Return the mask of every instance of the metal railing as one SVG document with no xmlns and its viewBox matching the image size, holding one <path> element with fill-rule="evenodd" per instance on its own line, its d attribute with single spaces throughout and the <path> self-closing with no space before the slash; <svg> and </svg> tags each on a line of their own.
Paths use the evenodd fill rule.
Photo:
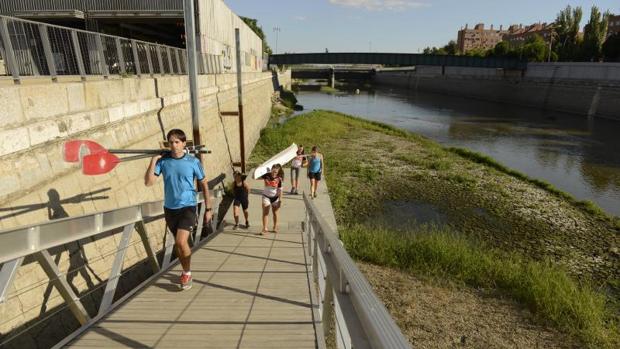
<svg viewBox="0 0 620 349">
<path fill-rule="evenodd" d="M 315 318 L 321 319 L 323 327 L 323 333 L 328 333 L 332 315 L 335 319 L 335 336 L 337 348 L 412 348 L 392 318 L 383 304 L 374 293 L 371 286 L 344 248 L 337 235 L 321 215 L 313 202 L 305 193 L 303 197 L 306 208 L 306 218 L 304 225 L 308 247 L 307 255 L 312 258 L 312 271 L 314 283 L 318 286 L 319 308 Z"/>
<path fill-rule="evenodd" d="M 64 308 L 68 307 L 83 329 L 104 315 L 129 296 L 173 265 L 172 254 L 174 243 L 174 238 L 168 228 L 165 234 L 163 259 L 161 266 L 154 251 L 151 246 L 145 223 L 163 218 L 163 201 L 155 201 L 118 209 L 48 222 L 38 225 L 8 230 L 0 232 L 0 304 L 6 301 L 7 294 L 19 269 L 26 257 L 30 257 L 40 265 L 65 302 Z M 108 280 L 99 285 L 105 288 L 98 310 L 98 314 L 93 319 L 87 312 L 80 298 L 75 292 L 67 280 L 67 276 L 60 271 L 49 250 L 69 243 L 91 238 L 104 237 L 122 230 L 120 241 L 114 253 L 114 260 Z M 154 275 L 131 291 L 124 297 L 113 302 L 124 261 L 134 230 L 138 233 L 147 256 L 146 259 L 150 265 Z M 218 208 L 224 191 L 223 182 L 226 175 L 222 174 L 208 182 L 215 198 L 213 205 L 214 212 L 211 222 L 211 232 L 217 232 Z M 195 249 L 209 237 L 202 237 L 202 231 L 206 209 L 203 194 L 198 194 L 198 225 L 194 235 L 189 236 Z M 94 290 L 90 290 L 80 297 L 89 296 Z M 15 336 L 11 336 L 8 340 L 0 343 L 1 347 Z"/>
<path fill-rule="evenodd" d="M 18 84 L 23 76 L 50 76 L 55 82 L 58 76 L 69 75 L 80 76 L 83 80 L 92 75 L 107 77 L 111 75 L 187 75 L 187 54 L 186 49 L 98 33 L 52 25 L 4 16 L 0 16 L 0 74 L 12 76 L 14 81 Z M 218 74 L 224 72 L 223 56 L 217 55 L 198 53 L 198 74 Z"/>
</svg>

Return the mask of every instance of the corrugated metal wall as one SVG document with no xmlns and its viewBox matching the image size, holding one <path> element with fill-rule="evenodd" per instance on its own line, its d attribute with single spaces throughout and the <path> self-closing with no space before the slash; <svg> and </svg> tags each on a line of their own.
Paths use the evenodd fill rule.
<svg viewBox="0 0 620 349">
<path fill-rule="evenodd" d="M 14 12 L 38 10 L 42 11 L 65 10 L 79 10 L 83 11 L 94 10 L 177 10 L 175 11 L 183 10 L 183 0 L 0 0 L 0 12 L 8 14 Z"/>
</svg>

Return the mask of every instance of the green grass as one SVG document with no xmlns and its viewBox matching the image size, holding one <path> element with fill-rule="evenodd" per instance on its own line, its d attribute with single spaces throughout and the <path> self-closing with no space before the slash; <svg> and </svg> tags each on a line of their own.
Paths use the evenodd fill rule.
<svg viewBox="0 0 620 349">
<path fill-rule="evenodd" d="M 380 265 L 401 269 L 419 275 L 443 278 L 477 288 L 495 289 L 525 305 L 543 322 L 547 322 L 581 339 L 585 345 L 592 347 L 613 347 L 620 344 L 614 325 L 606 322 L 609 318 L 605 306 L 605 296 L 594 291 L 588 284 L 579 284 L 568 277 L 566 272 L 549 262 L 536 262 L 511 254 L 488 248 L 482 247 L 452 233 L 431 228 L 423 233 L 407 232 L 396 232 L 375 227 L 371 228 L 359 225 L 340 228 L 340 236 L 351 256 L 357 259 Z"/>
<path fill-rule="evenodd" d="M 329 181 L 330 196 L 339 225 L 341 237 L 349 253 L 355 258 L 377 264 L 402 269 L 415 274 L 449 279 L 473 287 L 481 287 L 496 290 L 528 307 L 541 322 L 551 324 L 577 337 L 590 347 L 614 347 L 619 344 L 617 326 L 607 312 L 605 296 L 592 288 L 588 281 L 577 281 L 569 276 L 568 272 L 545 260 L 536 262 L 530 257 L 497 250 L 473 240 L 445 231 L 410 232 L 406 234 L 375 227 L 353 224 L 364 220 L 364 214 L 381 211 L 381 195 L 390 190 L 387 185 L 393 184 L 402 192 L 402 187 L 378 167 L 373 167 L 358 158 L 369 159 L 363 148 L 347 151 L 344 146 L 351 140 L 367 136 L 366 130 L 409 140 L 424 151 L 416 152 L 401 152 L 389 141 L 372 141 L 369 146 L 390 151 L 392 158 L 424 169 L 407 175 L 409 179 L 423 180 L 429 170 L 434 171 L 449 185 L 455 188 L 472 190 L 477 181 L 468 172 L 459 172 L 455 160 L 465 159 L 473 162 L 466 168 L 482 165 L 530 183 L 574 204 L 596 217 L 607 217 L 597 206 L 587 202 L 579 202 L 547 183 L 529 178 L 496 162 L 492 158 L 460 148 L 445 148 L 421 136 L 384 124 L 363 120 L 343 114 L 329 111 L 314 111 L 294 118 L 282 125 L 276 124 L 264 129 L 252 155 L 255 162 L 260 162 L 294 142 L 303 144 L 308 148 L 316 144 L 323 148 L 326 155 L 326 174 Z M 486 208 L 493 210 L 495 206 Z"/>
</svg>

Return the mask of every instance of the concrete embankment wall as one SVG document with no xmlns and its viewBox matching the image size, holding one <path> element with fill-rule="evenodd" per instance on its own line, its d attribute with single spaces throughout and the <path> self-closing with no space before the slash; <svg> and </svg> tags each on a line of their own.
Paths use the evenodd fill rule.
<svg viewBox="0 0 620 349">
<path fill-rule="evenodd" d="M 402 87 L 416 91 L 439 93 L 520 105 L 550 110 L 572 113 L 587 116 L 596 116 L 620 120 L 620 64 L 608 63 L 540 63 L 530 64 L 524 74 L 519 71 L 507 71 L 493 68 L 443 67 L 419 66 L 412 70 L 379 70 L 373 78 L 375 83 Z"/>
<path fill-rule="evenodd" d="M 69 139 L 91 139 L 109 148 L 156 148 L 170 128 L 183 128 L 191 139 L 192 133 L 187 76 L 149 78 L 126 78 L 81 82 L 53 83 L 49 82 L 0 87 L 0 105 L 4 111 L 0 128 L 0 229 L 8 229 L 58 218 L 70 217 L 163 199 L 163 187 L 161 183 L 148 188 L 142 183 L 149 159 L 122 163 L 108 174 L 97 176 L 83 176 L 76 165 L 63 162 L 61 149 L 63 142 Z M 202 142 L 213 152 L 203 157 L 208 179 L 224 173 L 231 177 L 231 162 L 240 161 L 238 118 L 229 116 L 219 117 L 219 111 L 237 111 L 236 75 L 232 74 L 199 76 Z M 26 260 L 9 291 L 8 300 L 0 304 L 0 342 L 56 311 L 63 301 L 37 263 Z M 84 306 L 94 316 L 103 290 L 100 286 L 107 280 L 120 236 L 116 234 L 107 237 L 70 244 L 51 253 L 75 291 L 83 296 Z M 243 76 L 246 156 L 250 154 L 270 116 L 274 85 L 271 72 L 263 73 L 247 73 Z M 52 318 L 53 326 L 49 322 L 31 329 L 17 340 L 10 342 L 10 347 L 47 347 L 77 327 L 77 323 L 65 309 Z M 138 235 L 134 234 L 131 247 L 126 254 L 124 270 L 134 268 L 134 275 L 122 281 L 120 293 L 144 279 L 150 268 L 138 268 L 146 256 Z M 147 225 L 151 245 L 157 251 L 162 249 L 165 224 L 160 220 Z"/>
</svg>

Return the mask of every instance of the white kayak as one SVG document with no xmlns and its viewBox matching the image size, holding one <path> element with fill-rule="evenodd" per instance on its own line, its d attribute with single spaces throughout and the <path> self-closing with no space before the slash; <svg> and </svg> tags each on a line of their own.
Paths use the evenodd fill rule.
<svg viewBox="0 0 620 349">
<path fill-rule="evenodd" d="M 254 171 L 254 179 L 258 179 L 270 171 L 271 167 L 276 164 L 284 165 L 296 157 L 297 153 L 298 146 L 294 143 L 293 144 L 281 152 L 277 154 L 257 167 Z"/>
</svg>

